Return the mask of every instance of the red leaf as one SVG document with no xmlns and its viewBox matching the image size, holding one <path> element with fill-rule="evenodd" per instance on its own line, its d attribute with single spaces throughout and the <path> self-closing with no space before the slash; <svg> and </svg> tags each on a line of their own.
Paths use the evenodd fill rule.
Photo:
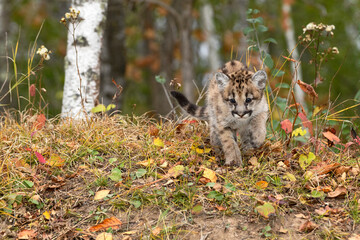
<svg viewBox="0 0 360 240">
<path fill-rule="evenodd" d="M 36 151 L 34 152 L 40 163 L 45 164 L 46 162 L 45 158 L 38 152 Z"/>
<path fill-rule="evenodd" d="M 329 140 L 335 143 L 339 143 L 340 141 L 340 139 L 335 135 L 329 131 L 321 133 L 325 136 L 323 137 L 325 137 Z"/>
<path fill-rule="evenodd" d="M 312 121 L 309 121 L 304 113 L 300 112 L 298 115 L 301 120 L 304 127 L 308 128 L 309 131 L 312 136 L 313 134 L 313 126 L 311 122 Z"/>
<path fill-rule="evenodd" d="M 298 80 L 297 83 L 303 91 L 309 95 L 314 98 L 318 98 L 318 94 L 317 94 L 312 86 L 306 83 L 301 81 L 302 80 Z"/>
<path fill-rule="evenodd" d="M 44 127 L 46 119 L 45 115 L 43 114 L 39 114 L 37 117 L 36 121 L 33 125 L 33 127 L 35 130 L 39 130 Z"/>
<path fill-rule="evenodd" d="M 292 126 L 293 128 L 291 121 L 288 119 L 286 119 L 282 121 L 281 124 L 281 128 L 288 134 L 292 132 Z"/>
<path fill-rule="evenodd" d="M 36 89 L 35 84 L 31 84 L 29 88 L 30 96 L 34 97 L 36 93 Z"/>
</svg>

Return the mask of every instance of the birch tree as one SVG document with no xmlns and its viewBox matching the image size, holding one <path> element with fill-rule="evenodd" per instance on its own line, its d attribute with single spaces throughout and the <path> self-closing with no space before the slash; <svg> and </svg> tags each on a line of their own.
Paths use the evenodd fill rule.
<svg viewBox="0 0 360 240">
<path fill-rule="evenodd" d="M 2 111 L 4 106 L 6 106 L 10 103 L 9 92 L 9 86 L 7 73 L 8 71 L 9 63 L 7 58 L 6 47 L 8 27 L 8 0 L 0 0 L 0 111 Z"/>
<path fill-rule="evenodd" d="M 219 44 L 215 34 L 214 17 L 214 12 L 212 7 L 208 2 L 201 7 L 201 18 L 206 39 L 204 43 L 203 43 L 208 50 L 208 54 L 207 59 L 209 60 L 211 73 L 212 72 L 214 72 L 220 67 L 221 63 L 220 58 L 218 52 Z"/>
<path fill-rule="evenodd" d="M 62 117 L 71 117 L 78 118 L 85 117 L 85 114 L 89 113 L 96 103 L 99 94 L 100 72 L 100 56 L 102 44 L 102 40 L 105 26 L 107 5 L 107 0 L 72 0 L 72 7 L 71 12 L 66 14 L 62 20 L 74 21 L 67 25 L 69 29 L 68 35 L 66 59 L 65 60 L 65 80 L 62 107 Z M 73 19 L 78 12 L 79 14 L 76 19 Z"/>
<path fill-rule="evenodd" d="M 292 58 L 297 61 L 299 61 L 299 54 L 296 47 L 296 42 L 295 38 L 294 25 L 291 16 L 291 4 L 294 2 L 291 0 L 283 0 L 282 8 L 283 20 L 283 28 L 285 33 L 285 37 L 287 45 L 288 50 L 293 53 L 292 54 Z M 293 78 L 294 89 L 296 100 L 296 101 L 300 103 L 305 107 L 305 98 L 304 93 L 296 83 L 297 79 L 302 80 L 302 73 L 301 68 L 299 62 L 291 62 L 291 70 Z"/>
</svg>

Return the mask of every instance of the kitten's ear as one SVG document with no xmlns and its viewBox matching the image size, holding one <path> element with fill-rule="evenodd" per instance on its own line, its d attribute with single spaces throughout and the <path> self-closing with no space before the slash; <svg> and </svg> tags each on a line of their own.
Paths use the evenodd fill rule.
<svg viewBox="0 0 360 240">
<path fill-rule="evenodd" d="M 224 90 L 224 89 L 228 84 L 230 80 L 228 76 L 223 73 L 219 72 L 220 73 L 216 73 L 215 76 L 216 82 L 218 86 L 220 91 Z"/>
<path fill-rule="evenodd" d="M 264 89 L 266 85 L 267 75 L 265 71 L 261 70 L 257 71 L 252 77 L 252 80 L 255 85 L 261 90 L 263 90 Z"/>
</svg>

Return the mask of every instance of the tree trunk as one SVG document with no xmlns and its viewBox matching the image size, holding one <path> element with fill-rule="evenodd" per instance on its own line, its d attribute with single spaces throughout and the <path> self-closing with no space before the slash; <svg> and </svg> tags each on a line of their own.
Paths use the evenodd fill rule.
<svg viewBox="0 0 360 240">
<path fill-rule="evenodd" d="M 193 82 L 194 78 L 193 60 L 193 53 L 191 45 L 191 38 L 193 18 L 192 17 L 192 11 L 194 0 L 178 0 L 177 8 L 180 13 L 181 11 L 180 18 L 180 23 L 181 23 L 179 36 L 180 35 L 181 60 L 181 71 L 183 90 L 184 93 L 192 103 L 195 99 L 194 92 L 195 87 Z"/>
<path fill-rule="evenodd" d="M 3 111 L 4 108 L 10 104 L 9 84 L 8 79 L 8 69 L 9 63 L 7 57 L 6 59 L 7 52 L 6 50 L 7 46 L 6 46 L 8 30 L 8 22 L 9 24 L 8 17 L 8 11 L 9 7 L 8 4 L 8 0 L 0 0 L 0 111 Z"/>
<path fill-rule="evenodd" d="M 63 97 L 62 114 L 63 117 L 69 117 L 80 118 L 85 117 L 85 113 L 90 113 L 91 109 L 95 106 L 99 94 L 100 72 L 100 56 L 103 36 L 105 25 L 107 4 L 107 0 L 72 0 L 72 7 L 80 11 L 80 18 L 84 18 L 77 26 L 75 32 L 75 43 L 72 34 L 74 30 L 70 24 L 69 28 L 70 30 L 68 34 L 67 53 L 65 61 L 65 80 Z"/>
<path fill-rule="evenodd" d="M 220 68 L 221 63 L 218 52 L 219 44 L 215 34 L 214 19 L 214 12 L 212 6 L 209 4 L 204 4 L 201 8 L 201 18 L 204 32 L 206 39 L 204 43 L 208 51 L 208 54 L 207 59 L 209 60 L 211 72 L 215 72 L 218 68 Z"/>
<path fill-rule="evenodd" d="M 285 33 L 285 37 L 287 44 L 288 50 L 289 52 L 293 52 L 291 57 L 295 60 L 299 61 L 299 54 L 296 45 L 295 35 L 293 22 L 291 16 L 291 6 L 293 2 L 293 0 L 283 0 L 282 9 L 283 20 L 283 24 L 282 25 Z M 301 67 L 299 63 L 299 62 L 291 62 L 291 70 L 293 78 L 294 89 L 296 101 L 301 104 L 305 107 L 305 98 L 304 93 L 296 83 L 297 79 L 302 80 L 302 74 Z"/>
<path fill-rule="evenodd" d="M 99 101 L 106 105 L 113 103 L 116 105 L 116 109 L 121 109 L 122 102 L 121 95 L 116 99 L 113 99 L 118 90 L 113 83 L 112 78 L 125 89 L 125 84 L 124 77 L 126 65 L 125 30 L 125 21 L 124 4 L 122 1 L 114 0 L 109 0 L 108 5 L 104 44 L 101 59 L 101 77 L 100 88 L 102 99 Z"/>
</svg>

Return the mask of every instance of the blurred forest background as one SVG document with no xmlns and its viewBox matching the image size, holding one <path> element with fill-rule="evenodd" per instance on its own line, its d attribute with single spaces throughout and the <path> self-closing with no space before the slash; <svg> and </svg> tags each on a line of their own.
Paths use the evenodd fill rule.
<svg viewBox="0 0 360 240">
<path fill-rule="evenodd" d="M 338 103 L 348 99 L 360 98 L 359 90 L 360 48 L 359 28 L 360 10 L 360 1 L 356 0 L 292 0 L 170 0 L 108 0 L 107 19 L 101 61 L 101 90 L 100 101 L 106 105 L 111 103 L 116 90 L 112 78 L 123 87 L 123 93 L 113 103 L 125 114 L 142 114 L 150 110 L 164 115 L 171 110 L 161 85 L 155 80 L 158 75 L 166 80 L 165 84 L 168 89 L 171 80 L 181 83 L 183 78 L 192 79 L 201 91 L 209 73 L 213 72 L 228 60 L 241 58 L 245 62 L 246 49 L 253 44 L 255 36 L 253 32 L 249 32 L 248 9 L 258 9 L 259 13 L 255 12 L 257 17 L 263 17 L 265 28 L 258 29 L 261 47 L 269 53 L 274 63 L 274 68 L 279 69 L 286 60 L 281 56 L 288 56 L 293 49 L 288 49 L 286 21 L 291 20 L 296 43 L 300 42 L 298 36 L 303 35 L 303 29 L 309 22 L 322 23 L 335 26 L 334 36 L 326 40 L 330 46 L 338 48 L 339 54 L 335 55 L 322 64 L 316 90 L 319 94 L 319 103 L 327 103 L 330 82 L 332 81 L 331 96 Z M 0 0 L 0 55 L 12 57 L 18 41 L 18 53 L 16 59 L 18 73 L 26 73 L 29 50 L 41 28 L 37 42 L 37 46 L 45 45 L 52 52 L 50 61 L 44 62 L 41 74 L 36 74 L 34 81 L 41 81 L 41 87 L 47 90 L 43 94 L 49 116 L 54 116 L 60 113 L 64 78 L 64 58 L 66 53 L 67 30 L 59 21 L 71 5 L 71 1 L 59 0 Z M 298 44 L 297 49 L 301 56 L 301 68 L 304 82 L 313 83 L 316 76 L 314 66 L 309 63 L 312 57 L 309 51 L 304 51 L 304 44 Z M 0 60 L 0 81 L 10 80 L 15 81 L 13 65 L 3 56 Z M 281 82 L 290 84 L 292 77 L 289 60 L 282 69 L 285 73 L 271 78 L 271 87 L 275 88 Z M 28 96 L 28 82 L 23 82 L 19 88 L 20 96 Z M 2 99 L 2 104 L 8 103 L 13 107 L 18 108 L 15 94 L 10 101 L 8 97 Z M 291 6 L 290 14 L 284 13 L 284 6 Z M 194 84 L 193 96 L 188 97 L 197 100 L 197 94 Z M 21 108 L 26 108 L 27 102 L 23 98 Z M 5 87 L 0 96 L 7 92 Z M 267 44 L 263 41 L 272 38 Z M 255 67 L 257 62 L 251 62 Z M 288 92 L 284 91 L 285 98 Z"/>
</svg>

